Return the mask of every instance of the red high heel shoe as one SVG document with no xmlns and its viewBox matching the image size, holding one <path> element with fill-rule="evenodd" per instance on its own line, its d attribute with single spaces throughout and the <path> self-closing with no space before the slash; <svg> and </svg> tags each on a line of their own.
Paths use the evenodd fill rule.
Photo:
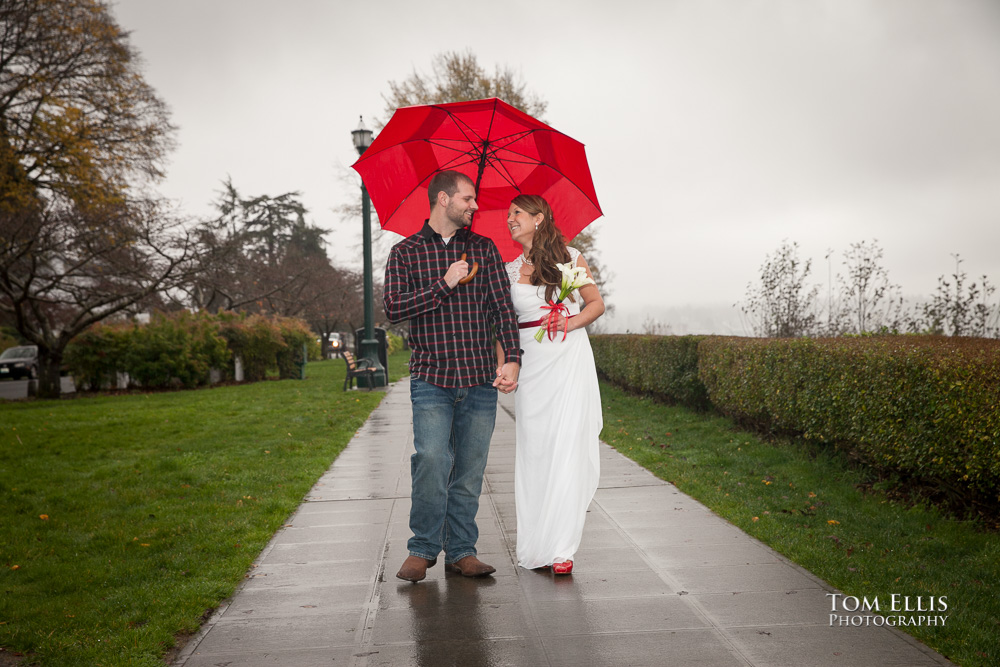
<svg viewBox="0 0 1000 667">
<path fill-rule="evenodd" d="M 554 563 L 552 566 L 553 573 L 557 575 L 562 575 L 571 574 L 573 569 L 573 563 L 572 559 L 567 561 L 558 563 Z"/>
</svg>

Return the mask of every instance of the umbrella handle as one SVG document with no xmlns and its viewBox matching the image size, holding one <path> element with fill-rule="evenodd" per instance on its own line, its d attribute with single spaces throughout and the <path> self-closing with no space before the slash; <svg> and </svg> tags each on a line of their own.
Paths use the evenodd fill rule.
<svg viewBox="0 0 1000 667">
<path fill-rule="evenodd" d="M 473 266 L 468 275 L 460 280 L 458 284 L 467 284 L 472 281 L 477 272 L 479 267 L 478 262 L 473 262 Z M 464 261 L 466 258 L 466 253 L 463 252 L 461 256 L 460 261 Z"/>
</svg>

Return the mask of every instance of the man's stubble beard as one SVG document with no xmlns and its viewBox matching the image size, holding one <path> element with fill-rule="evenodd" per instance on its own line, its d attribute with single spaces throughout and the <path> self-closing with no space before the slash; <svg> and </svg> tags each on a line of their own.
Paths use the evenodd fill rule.
<svg viewBox="0 0 1000 667">
<path fill-rule="evenodd" d="M 460 229 L 463 228 L 470 227 L 472 223 L 471 219 L 467 220 L 464 213 L 457 213 L 450 204 L 446 210 L 447 218 Z M 474 212 L 472 217 L 474 219 Z"/>
</svg>

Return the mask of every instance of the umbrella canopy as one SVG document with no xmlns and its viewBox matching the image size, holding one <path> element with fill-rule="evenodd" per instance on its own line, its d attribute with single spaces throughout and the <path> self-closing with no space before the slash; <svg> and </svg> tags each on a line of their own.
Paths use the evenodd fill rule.
<svg viewBox="0 0 1000 667">
<path fill-rule="evenodd" d="M 383 228 L 406 236 L 418 232 L 429 215 L 427 187 L 435 172 L 454 169 L 470 177 L 476 185 L 478 209 L 471 230 L 493 239 L 506 262 L 517 256 L 521 248 L 511 240 L 506 222 L 510 201 L 519 194 L 541 195 L 551 204 L 556 224 L 568 241 L 602 214 L 582 144 L 496 98 L 436 105 L 421 105 L 397 109 L 392 118 L 353 167 L 362 176 Z"/>
</svg>

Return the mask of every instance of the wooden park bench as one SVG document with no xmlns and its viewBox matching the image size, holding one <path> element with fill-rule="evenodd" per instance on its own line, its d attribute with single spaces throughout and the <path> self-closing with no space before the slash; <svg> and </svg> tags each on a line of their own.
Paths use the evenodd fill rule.
<svg viewBox="0 0 1000 667">
<path fill-rule="evenodd" d="M 371 361 L 365 358 L 356 361 L 353 353 L 345 349 L 342 354 L 347 366 L 344 387 L 344 391 L 347 391 L 349 387 L 353 387 L 353 380 L 357 377 L 368 377 L 368 390 L 371 391 L 374 384 L 374 375 L 376 368 L 371 365 Z M 361 387 L 359 382 L 358 387 Z"/>
</svg>

